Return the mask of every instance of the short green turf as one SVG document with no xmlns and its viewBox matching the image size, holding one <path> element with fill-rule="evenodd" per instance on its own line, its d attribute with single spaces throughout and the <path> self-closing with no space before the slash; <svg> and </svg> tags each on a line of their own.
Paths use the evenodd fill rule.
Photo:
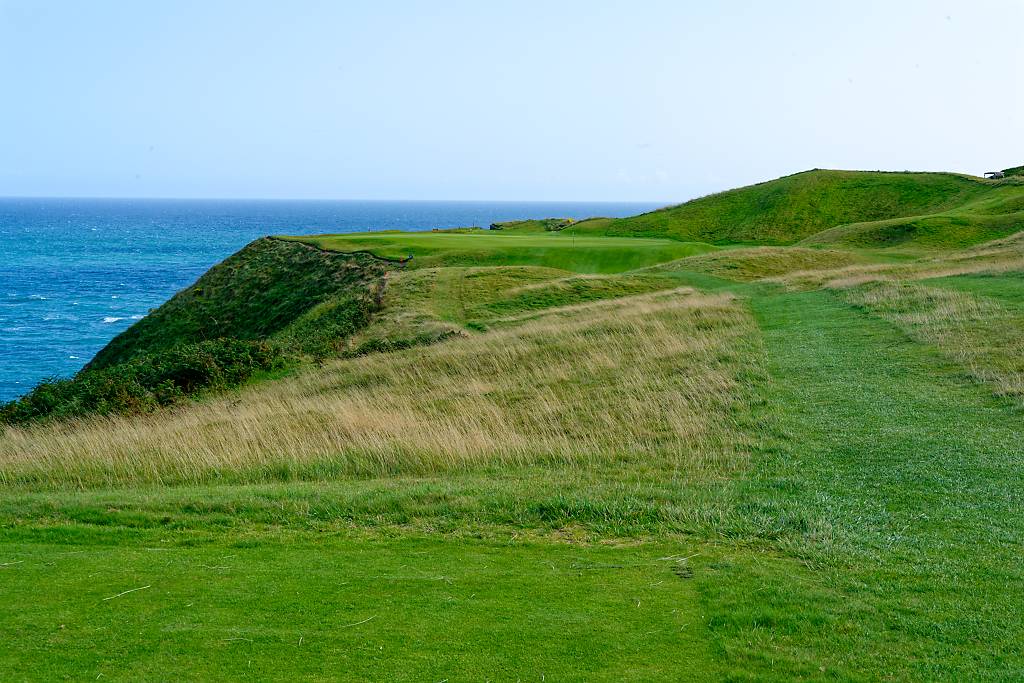
<svg viewBox="0 0 1024 683">
<path fill-rule="evenodd" d="M 304 237 L 300 240 L 328 250 L 347 253 L 366 252 L 382 258 L 398 260 L 411 258 L 410 267 L 521 265 L 549 267 L 581 273 L 616 273 L 715 250 L 709 244 L 681 242 L 671 239 L 641 239 L 577 236 L 560 233 L 520 233 L 504 234 L 500 231 L 482 231 L 477 233 L 366 233 Z"/>
<path fill-rule="evenodd" d="M 58 539 L 0 543 L 3 577 L 0 629 L 5 645 L 0 664 L 14 678 L 113 680 L 551 680 L 697 680 L 716 675 L 693 582 L 674 573 L 674 555 L 685 556 L 694 546 L 686 543 L 616 548 L 539 544 L 532 542 L 416 538 L 351 540 L 341 536 L 297 534 L 225 537 L 183 545 L 179 534 L 148 535 L 109 546 L 100 534 L 92 544 L 69 544 Z"/>
</svg>

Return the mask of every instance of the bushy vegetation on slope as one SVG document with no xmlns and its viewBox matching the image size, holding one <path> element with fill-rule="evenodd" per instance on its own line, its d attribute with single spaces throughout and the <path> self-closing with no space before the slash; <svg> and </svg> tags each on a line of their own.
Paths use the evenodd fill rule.
<svg viewBox="0 0 1024 683">
<path fill-rule="evenodd" d="M 301 243 L 264 238 L 251 244 L 211 269 L 196 282 L 112 340 L 88 365 L 88 369 L 98 369 L 121 363 L 135 356 L 158 352 L 180 344 L 220 338 L 248 340 L 265 340 L 280 334 L 324 303 L 338 298 L 372 300 L 385 272 L 394 267 L 364 254 L 346 255 L 322 251 Z M 316 316 L 333 315 L 330 311 L 320 310 Z"/>
<path fill-rule="evenodd" d="M 44 418 L 75 417 L 90 414 L 131 414 L 149 412 L 203 392 L 237 387 L 256 374 L 277 371 L 306 357 L 319 359 L 342 354 L 346 340 L 369 323 L 372 311 L 378 306 L 387 265 L 370 256 L 329 253 L 300 243 L 262 238 L 213 268 L 198 281 L 114 339 L 75 378 L 43 382 L 25 396 L 0 406 L 0 423 L 20 424 Z"/>
<path fill-rule="evenodd" d="M 1024 176 L 1024 166 L 1018 166 L 1007 169 L 1004 169 L 1003 172 L 1006 177 L 1019 176 Z"/>
<path fill-rule="evenodd" d="M 256 373 L 270 371 L 283 367 L 285 360 L 281 350 L 266 343 L 229 339 L 217 339 L 202 342 L 178 344 L 162 352 L 135 356 L 123 363 L 94 370 L 84 371 L 73 379 L 45 381 L 19 399 L 0 405 L 0 424 L 22 424 L 45 418 L 68 418 L 86 415 L 133 414 L 145 413 L 177 402 L 206 390 L 226 389 L 240 385 Z"/>
<path fill-rule="evenodd" d="M 547 219 L 536 219 L 509 221 L 494 223 L 490 225 L 490 230 L 494 230 L 522 232 L 556 232 L 566 228 L 574 224 L 574 219 L 570 218 L 549 218 Z"/>
</svg>

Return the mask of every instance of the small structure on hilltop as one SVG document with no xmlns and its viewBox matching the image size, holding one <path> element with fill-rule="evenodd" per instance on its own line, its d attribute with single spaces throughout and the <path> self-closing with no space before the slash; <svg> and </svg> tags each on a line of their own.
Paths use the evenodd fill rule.
<svg viewBox="0 0 1024 683">
<path fill-rule="evenodd" d="M 1005 177 L 1004 172 L 1000 171 L 994 171 L 990 172 L 986 172 L 983 176 L 987 179 L 1001 179 Z"/>
</svg>

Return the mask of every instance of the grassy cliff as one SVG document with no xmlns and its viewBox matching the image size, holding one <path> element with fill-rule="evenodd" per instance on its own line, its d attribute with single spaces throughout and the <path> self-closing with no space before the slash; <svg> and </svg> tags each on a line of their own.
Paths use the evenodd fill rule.
<svg viewBox="0 0 1024 683">
<path fill-rule="evenodd" d="M 73 379 L 44 382 L 22 398 L 0 406 L 0 423 L 25 423 L 46 418 L 68 418 L 91 414 L 145 413 L 207 392 L 235 387 L 258 375 L 282 370 L 310 358 L 338 357 L 354 334 L 368 325 L 383 293 L 387 271 L 396 266 L 366 254 L 339 254 L 296 242 L 265 238 L 252 243 L 206 273 L 203 277 L 115 338 Z"/>
<path fill-rule="evenodd" d="M 394 266 L 364 254 L 342 254 L 323 251 L 302 243 L 263 238 L 251 244 L 211 269 L 197 281 L 112 340 L 88 365 L 88 369 L 98 369 L 122 363 L 136 356 L 163 351 L 177 345 L 225 337 L 244 340 L 266 340 L 290 335 L 289 328 L 308 325 L 308 318 L 315 318 L 321 326 L 331 325 L 332 316 L 345 315 L 335 306 L 326 306 L 330 301 L 343 300 L 353 308 L 366 309 L 371 306 L 383 284 L 384 274 Z"/>
</svg>

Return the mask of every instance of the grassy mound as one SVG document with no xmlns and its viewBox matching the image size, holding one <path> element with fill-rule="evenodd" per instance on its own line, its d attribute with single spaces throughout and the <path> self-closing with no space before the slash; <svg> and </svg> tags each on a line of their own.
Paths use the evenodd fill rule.
<svg viewBox="0 0 1024 683">
<path fill-rule="evenodd" d="M 99 369 L 122 363 L 136 356 L 159 352 L 181 344 L 220 338 L 264 340 L 280 334 L 307 340 L 307 333 L 331 319 L 345 318 L 345 308 L 367 308 L 390 266 L 364 254 L 341 255 L 322 251 L 300 243 L 264 238 L 254 242 L 211 269 L 197 281 L 118 336 L 96 355 L 86 368 Z M 338 300 L 345 302 L 339 310 Z"/>
<path fill-rule="evenodd" d="M 1000 183 L 964 205 L 945 212 L 879 221 L 857 222 L 828 229 L 804 239 L 802 244 L 831 244 L 865 248 L 920 247 L 955 249 L 993 240 L 1024 230 L 1024 184 L 1014 181 Z"/>
<path fill-rule="evenodd" d="M 742 188 L 727 191 L 634 217 L 605 221 L 583 222 L 567 230 L 580 234 L 597 234 L 644 237 L 665 237 L 688 241 L 777 245 L 791 244 L 828 228 L 857 221 L 873 221 L 938 212 L 953 208 L 984 193 L 989 187 L 982 180 L 948 173 L 907 173 L 813 170 Z"/>
<path fill-rule="evenodd" d="M 1024 166 L 1018 166 L 1003 170 L 1004 176 L 1008 177 L 1015 176 L 1024 176 Z"/>
</svg>

